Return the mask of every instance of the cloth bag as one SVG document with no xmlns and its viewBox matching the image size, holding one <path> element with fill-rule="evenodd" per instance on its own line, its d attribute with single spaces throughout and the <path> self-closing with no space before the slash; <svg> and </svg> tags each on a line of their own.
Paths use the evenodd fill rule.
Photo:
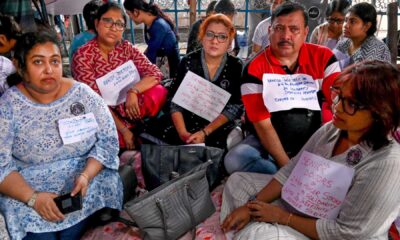
<svg viewBox="0 0 400 240">
<path fill-rule="evenodd" d="M 224 150 L 218 148 L 203 146 L 195 146 L 181 145 L 177 146 L 171 145 L 160 145 L 142 144 L 141 148 L 142 164 L 142 169 L 147 189 L 151 190 L 172 179 L 189 171 L 200 164 L 212 159 L 213 164 L 207 169 L 207 176 L 208 182 L 211 187 L 214 187 L 217 182 L 220 175 L 220 167 L 219 169 L 220 162 L 223 156 Z"/>
<path fill-rule="evenodd" d="M 197 225 L 215 212 L 215 208 L 212 202 L 208 186 L 206 175 L 206 171 L 208 166 L 213 164 L 211 160 L 197 166 L 190 171 L 160 186 L 152 191 L 145 194 L 125 204 L 124 209 L 136 223 L 141 230 L 143 239 L 162 240 L 177 239 L 191 229 L 194 230 Z"/>
</svg>

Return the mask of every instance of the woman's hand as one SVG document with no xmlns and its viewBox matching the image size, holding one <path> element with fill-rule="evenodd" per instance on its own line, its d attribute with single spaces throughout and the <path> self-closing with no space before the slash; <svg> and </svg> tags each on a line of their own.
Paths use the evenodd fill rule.
<svg viewBox="0 0 400 240">
<path fill-rule="evenodd" d="M 178 133 L 179 136 L 182 141 L 186 143 L 188 139 L 191 135 L 191 133 L 185 130 L 183 131 Z"/>
<path fill-rule="evenodd" d="M 236 209 L 227 216 L 221 226 L 222 230 L 226 232 L 233 230 L 237 231 L 240 230 L 249 223 L 250 219 L 249 208 L 248 210 L 247 206 L 243 206 Z"/>
<path fill-rule="evenodd" d="M 201 131 L 198 131 L 191 135 L 186 141 L 186 143 L 190 144 L 194 144 L 203 143 L 205 142 L 206 136 L 204 132 L 200 130 Z"/>
<path fill-rule="evenodd" d="M 267 203 L 261 201 L 255 200 L 256 201 L 252 201 L 247 204 L 248 210 L 249 208 L 251 218 L 258 222 L 277 223 L 282 224 L 286 226 L 289 213 L 277 206 Z"/>
<path fill-rule="evenodd" d="M 140 110 L 138 97 L 136 93 L 130 92 L 127 95 L 127 97 L 125 105 L 125 110 L 127 114 L 130 119 L 135 119 L 137 120 L 141 118 L 141 115 Z"/>
<path fill-rule="evenodd" d="M 44 220 L 53 222 L 60 221 L 64 219 L 64 215 L 61 213 L 53 199 L 58 196 L 57 195 L 53 193 L 43 192 L 39 192 L 37 196 L 35 203 L 33 207 L 34 209 Z"/>
<path fill-rule="evenodd" d="M 71 196 L 75 196 L 77 194 L 81 194 L 83 198 L 85 196 L 89 185 L 90 180 L 87 174 L 82 173 L 76 178 L 75 183 L 75 185 L 71 193 Z"/>
<path fill-rule="evenodd" d="M 124 141 L 126 145 L 127 150 L 133 150 L 135 148 L 134 139 L 134 135 L 130 129 L 126 128 L 122 131 L 120 131 L 124 140 Z"/>
</svg>

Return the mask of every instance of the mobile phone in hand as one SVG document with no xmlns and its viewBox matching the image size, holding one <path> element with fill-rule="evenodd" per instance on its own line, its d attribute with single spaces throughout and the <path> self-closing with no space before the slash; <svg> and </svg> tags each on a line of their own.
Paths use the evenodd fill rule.
<svg viewBox="0 0 400 240">
<path fill-rule="evenodd" d="M 82 209 L 82 197 L 80 193 L 79 193 L 72 197 L 71 194 L 72 193 L 67 193 L 67 194 L 56 197 L 54 200 L 61 213 L 66 214 Z"/>
</svg>

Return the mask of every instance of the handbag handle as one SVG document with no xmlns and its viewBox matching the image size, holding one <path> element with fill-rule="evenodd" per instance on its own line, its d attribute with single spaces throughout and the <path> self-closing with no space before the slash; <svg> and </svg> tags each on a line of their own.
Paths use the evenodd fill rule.
<svg viewBox="0 0 400 240">
<path fill-rule="evenodd" d="M 190 219 L 191 223 L 191 230 L 192 240 L 194 240 L 196 235 L 195 232 L 196 234 L 195 228 L 196 230 L 196 223 L 195 218 L 193 213 L 192 208 L 189 201 L 189 196 L 194 194 L 190 193 L 193 192 L 191 188 L 190 189 L 190 184 L 186 183 L 184 185 L 185 193 L 183 197 L 184 206 L 189 214 Z M 192 198 L 196 198 L 196 196 L 191 196 Z"/>
<path fill-rule="evenodd" d="M 189 216 L 191 223 L 192 235 L 192 239 L 196 238 L 195 237 L 195 233 L 196 223 L 195 219 L 194 214 L 190 205 L 190 203 L 189 196 L 193 197 L 191 198 L 196 198 L 196 196 L 191 196 L 192 195 L 193 195 L 192 191 L 190 187 L 190 184 L 186 183 L 184 185 L 184 193 L 182 198 L 183 200 L 183 204 Z M 167 226 L 167 221 L 168 215 L 165 213 L 162 199 L 156 197 L 155 201 L 156 205 L 160 212 L 163 226 L 164 236 L 165 239 L 170 239 L 168 235 Z"/>
<path fill-rule="evenodd" d="M 163 203 L 162 199 L 158 198 L 156 198 L 155 201 L 156 205 L 159 210 L 161 214 L 161 218 L 163 226 L 164 235 L 164 239 L 169 239 L 168 235 L 167 226 L 167 215 L 164 211 Z"/>
</svg>

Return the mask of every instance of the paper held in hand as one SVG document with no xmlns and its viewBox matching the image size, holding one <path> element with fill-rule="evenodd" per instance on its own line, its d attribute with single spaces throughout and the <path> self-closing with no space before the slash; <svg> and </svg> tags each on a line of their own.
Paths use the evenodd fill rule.
<svg viewBox="0 0 400 240">
<path fill-rule="evenodd" d="M 282 189 L 282 198 L 288 203 L 299 211 L 306 214 L 317 218 L 334 219 L 337 217 L 341 206 L 346 196 L 354 175 L 354 169 L 346 166 L 342 164 L 327 160 L 314 154 L 304 151 L 301 155 L 299 160 Z"/>
<path fill-rule="evenodd" d="M 311 76 L 304 74 L 283 75 L 281 74 L 263 74 L 263 96 L 264 104 L 267 108 L 269 112 L 274 112 L 288 110 L 295 108 L 300 108 L 314 110 L 321 110 L 319 104 L 317 94 L 319 87 L 318 81 L 314 80 Z"/>
<path fill-rule="evenodd" d="M 231 95 L 231 94 L 216 85 L 197 75 L 190 71 L 188 71 L 178 89 L 172 100 L 176 104 L 197 115 L 211 122 L 218 117 L 227 103 Z"/>
<path fill-rule="evenodd" d="M 115 106 L 120 104 L 126 101 L 127 91 L 136 83 L 140 80 L 140 76 L 137 69 L 131 59 L 120 66 L 101 77 L 96 80 L 98 87 L 103 98 L 108 106 Z"/>
</svg>

